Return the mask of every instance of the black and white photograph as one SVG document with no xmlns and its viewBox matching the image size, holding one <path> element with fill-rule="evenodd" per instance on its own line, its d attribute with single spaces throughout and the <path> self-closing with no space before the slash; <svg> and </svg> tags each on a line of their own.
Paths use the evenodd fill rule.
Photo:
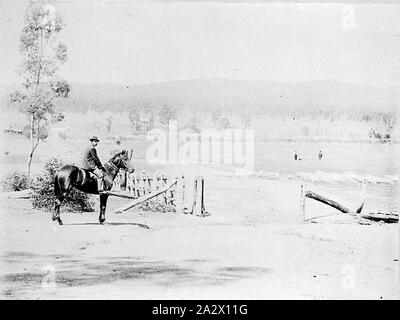
<svg viewBox="0 0 400 320">
<path fill-rule="evenodd" d="M 245 300 L 400 300 L 399 236 L 400 100 L 400 3 L 395 1 L 179 0 L 0 0 L 0 300 L 150 300 L 197 301 L 197 308 L 169 307 L 156 302 L 149 314 L 182 317 L 191 314 L 245 315 L 250 312 Z M 201 305 L 204 300 L 236 300 L 234 304 Z"/>
</svg>

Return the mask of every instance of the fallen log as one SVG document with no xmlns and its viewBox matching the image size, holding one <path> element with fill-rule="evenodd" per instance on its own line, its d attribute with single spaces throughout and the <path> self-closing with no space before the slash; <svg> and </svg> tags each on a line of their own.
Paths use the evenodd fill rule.
<svg viewBox="0 0 400 320">
<path fill-rule="evenodd" d="M 174 181 L 162 188 L 154 192 L 149 193 L 143 196 L 136 199 L 127 205 L 113 210 L 116 213 L 121 213 L 133 207 L 149 200 L 163 193 L 168 191 L 173 185 L 177 183 L 176 179 Z"/>
<path fill-rule="evenodd" d="M 322 196 L 316 193 L 311 191 L 307 191 L 305 194 L 305 197 L 307 197 L 323 203 L 328 205 L 342 212 L 343 213 L 350 213 L 350 210 L 346 207 L 341 205 L 337 202 Z"/>
<path fill-rule="evenodd" d="M 310 191 L 305 191 L 305 188 L 301 184 L 300 203 L 300 209 L 302 214 L 302 218 L 303 222 L 311 219 L 306 219 L 305 212 L 305 199 L 308 198 L 313 199 L 319 202 L 323 203 L 332 207 L 343 213 L 350 215 L 354 218 L 358 217 L 359 222 L 361 221 L 360 214 L 364 206 L 365 201 L 366 197 L 366 184 L 364 181 L 361 188 L 360 196 L 356 207 L 350 208 L 346 207 L 331 199 L 325 197 L 314 192 Z"/>
<path fill-rule="evenodd" d="M 342 212 L 343 213 L 349 214 L 354 216 L 355 215 L 361 213 L 362 210 L 364 205 L 365 199 L 365 191 L 362 192 L 362 196 L 359 201 L 359 205 L 354 209 L 356 210 L 351 210 L 335 201 L 322 196 L 316 193 L 311 191 L 307 191 L 304 196 L 315 200 L 328 205 Z"/>
<path fill-rule="evenodd" d="M 397 214 L 382 213 L 378 212 L 380 213 L 372 213 L 362 214 L 361 217 L 362 218 L 374 221 L 383 221 L 387 223 L 398 223 L 399 221 L 399 215 Z"/>
</svg>

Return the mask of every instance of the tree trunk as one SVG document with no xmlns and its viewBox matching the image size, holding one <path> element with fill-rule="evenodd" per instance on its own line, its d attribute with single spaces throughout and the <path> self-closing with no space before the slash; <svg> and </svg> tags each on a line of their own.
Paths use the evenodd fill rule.
<svg viewBox="0 0 400 320">
<path fill-rule="evenodd" d="M 30 134 L 31 150 L 28 158 L 27 165 L 27 174 L 29 177 L 30 173 L 31 165 L 33 156 L 34 148 L 34 122 L 33 115 L 31 115 L 30 122 Z"/>
<path fill-rule="evenodd" d="M 30 176 L 31 166 L 33 155 L 33 151 L 32 151 L 29 156 L 28 158 L 27 165 L 27 175 Z"/>
</svg>

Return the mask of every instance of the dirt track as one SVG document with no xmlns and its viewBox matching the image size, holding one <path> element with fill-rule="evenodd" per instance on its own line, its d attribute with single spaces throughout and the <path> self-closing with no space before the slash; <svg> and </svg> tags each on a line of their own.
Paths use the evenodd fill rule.
<svg viewBox="0 0 400 320">
<path fill-rule="evenodd" d="M 32 210 L 29 200 L 7 199 L 3 194 L 1 216 L 2 298 L 63 299 L 71 298 L 110 299 L 118 298 L 139 299 L 206 299 L 329 298 L 398 299 L 398 271 L 397 225 L 357 225 L 352 219 L 343 215 L 322 219 L 317 223 L 300 224 L 297 203 L 286 201 L 277 195 L 285 193 L 294 198 L 298 196 L 298 183 L 283 181 L 262 181 L 226 176 L 215 176 L 208 181 L 206 206 L 212 215 L 206 218 L 170 213 L 145 213 L 135 210 L 119 215 L 109 212 L 124 200 L 111 199 L 108 206 L 107 225 L 101 227 L 97 222 L 98 212 L 81 214 L 64 213 L 62 217 L 65 225 L 60 227 L 51 221 L 50 214 Z M 47 270 L 54 270 L 55 286 L 45 280 L 53 275 Z M 311 214 L 314 209 L 311 203 L 309 209 Z M 249 191 L 243 192 L 244 185 Z"/>
</svg>

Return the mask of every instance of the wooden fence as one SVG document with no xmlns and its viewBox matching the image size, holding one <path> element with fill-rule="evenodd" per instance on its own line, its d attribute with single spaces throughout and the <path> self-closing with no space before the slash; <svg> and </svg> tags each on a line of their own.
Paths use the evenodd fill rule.
<svg viewBox="0 0 400 320">
<path fill-rule="evenodd" d="M 172 206 L 177 213 L 190 214 L 194 214 L 198 216 L 205 216 L 209 215 L 205 208 L 205 181 L 203 177 L 199 176 L 194 179 L 193 184 L 193 192 L 192 197 L 188 197 L 186 183 L 184 176 L 169 178 L 163 173 L 157 173 L 152 176 L 143 171 L 140 173 L 133 173 L 123 172 L 119 173 L 114 182 L 112 190 L 106 193 L 110 195 L 124 198 L 133 199 L 133 201 L 126 205 L 114 210 L 116 213 L 121 213 L 133 207 L 151 200 L 156 201 L 167 206 Z M 191 200 L 190 202 L 186 200 Z"/>
</svg>

